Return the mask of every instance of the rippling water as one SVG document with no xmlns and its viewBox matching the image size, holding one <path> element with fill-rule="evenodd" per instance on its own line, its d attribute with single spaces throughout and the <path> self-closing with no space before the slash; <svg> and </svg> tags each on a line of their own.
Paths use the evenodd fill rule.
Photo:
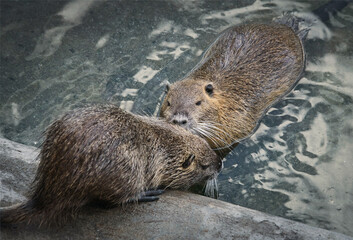
<svg viewBox="0 0 353 240">
<path fill-rule="evenodd" d="M 112 102 L 127 110 L 138 113 L 157 114 L 165 83 L 177 81 L 197 63 L 204 49 L 210 44 L 220 31 L 231 25 L 247 22 L 260 22 L 269 21 L 287 11 L 295 11 L 297 15 L 304 17 L 312 29 L 305 44 L 309 61 L 304 77 L 292 92 L 268 111 L 255 134 L 240 144 L 227 158 L 225 168 L 219 178 L 220 199 L 241 205 L 347 234 L 353 236 L 353 176 L 353 112 L 353 3 L 349 4 L 344 10 L 324 24 L 308 13 L 327 1 L 237 1 L 231 2 L 173 0 L 169 1 L 115 1 L 75 0 L 71 1 L 1 1 L 1 18 L 0 136 L 26 144 L 38 146 L 41 140 L 41 134 L 51 121 L 67 110 L 87 104 Z"/>
</svg>

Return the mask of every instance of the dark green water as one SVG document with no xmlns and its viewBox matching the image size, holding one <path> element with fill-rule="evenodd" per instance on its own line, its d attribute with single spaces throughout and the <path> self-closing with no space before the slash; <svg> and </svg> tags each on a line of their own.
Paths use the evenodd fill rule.
<svg viewBox="0 0 353 240">
<path fill-rule="evenodd" d="M 287 11 L 296 11 L 298 15 L 305 16 L 312 22 L 311 31 L 305 44 L 308 57 L 307 70 L 303 78 L 292 92 L 269 110 L 255 134 L 240 144 L 227 158 L 225 168 L 219 178 L 220 199 L 236 204 L 307 223 L 353 236 L 353 158 L 353 13 L 352 3 L 326 24 L 316 21 L 307 13 L 328 1 L 236 1 L 232 2 L 175 0 L 169 1 L 102 1 L 86 0 L 64 1 L 6 1 L 1 1 L 0 27 L 1 61 L 0 90 L 0 136 L 29 145 L 38 146 L 41 141 L 41 134 L 51 121 L 67 110 L 90 103 L 115 103 L 127 110 L 137 113 L 157 114 L 166 81 L 173 82 L 181 78 L 197 63 L 202 53 L 220 31 L 231 25 L 247 22 L 267 22 Z"/>
</svg>

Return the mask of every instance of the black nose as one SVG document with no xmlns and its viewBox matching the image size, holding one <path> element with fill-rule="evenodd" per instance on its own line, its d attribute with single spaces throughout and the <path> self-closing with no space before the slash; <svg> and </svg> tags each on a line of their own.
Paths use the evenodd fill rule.
<svg viewBox="0 0 353 240">
<path fill-rule="evenodd" d="M 185 126 L 188 122 L 188 119 L 186 115 L 182 114 L 178 114 L 174 115 L 171 121 L 173 123 L 181 126 Z"/>
<path fill-rule="evenodd" d="M 180 120 L 174 119 L 173 122 L 174 124 L 183 125 L 187 123 L 187 120 Z"/>
</svg>

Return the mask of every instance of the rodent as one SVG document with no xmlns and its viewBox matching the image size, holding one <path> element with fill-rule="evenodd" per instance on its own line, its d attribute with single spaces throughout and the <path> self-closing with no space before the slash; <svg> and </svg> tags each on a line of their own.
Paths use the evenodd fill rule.
<svg viewBox="0 0 353 240">
<path fill-rule="evenodd" d="M 303 43 L 309 29 L 298 30 L 299 19 L 290 15 L 284 15 L 283 17 L 269 24 L 247 24 L 231 27 L 222 32 L 204 53 L 200 61 L 183 79 L 168 86 L 160 111 L 160 116 L 170 122 L 181 126 L 206 139 L 210 145 L 219 155 L 224 156 L 236 146 L 240 140 L 248 136 L 255 131 L 259 121 L 268 108 L 275 103 L 292 89 L 300 78 L 304 70 L 305 62 L 305 55 Z"/>
<path fill-rule="evenodd" d="M 2 226 L 24 225 L 43 226 L 62 225 L 84 205 L 93 202 L 102 202 L 113 206 L 133 200 L 137 200 L 144 191 L 159 188 L 174 188 L 185 189 L 196 183 L 206 180 L 213 180 L 221 169 L 222 163 L 221 158 L 212 150 L 204 139 L 194 135 L 178 126 L 153 118 L 135 115 L 124 111 L 114 106 L 92 106 L 71 111 L 55 122 L 47 130 L 40 154 L 40 161 L 31 193 L 27 202 L 8 209 L 2 209 L 0 213 Z"/>
</svg>

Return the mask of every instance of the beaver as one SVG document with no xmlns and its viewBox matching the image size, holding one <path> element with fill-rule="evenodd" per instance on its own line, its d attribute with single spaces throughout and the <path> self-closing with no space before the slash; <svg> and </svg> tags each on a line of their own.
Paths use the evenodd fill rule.
<svg viewBox="0 0 353 240">
<path fill-rule="evenodd" d="M 268 108 L 275 103 L 292 89 L 301 77 L 305 67 L 305 55 L 303 43 L 309 29 L 298 30 L 299 19 L 290 15 L 286 15 L 270 24 L 247 24 L 231 27 L 222 32 L 204 53 L 199 63 L 180 81 L 168 86 L 160 111 L 160 117 L 164 118 L 169 122 L 179 125 L 206 139 L 210 145 L 219 155 L 224 156 L 236 146 L 240 140 L 248 136 L 255 131 L 259 121 Z"/>
<path fill-rule="evenodd" d="M 186 189 L 192 185 L 207 180 L 213 181 L 222 167 L 222 160 L 209 146 L 205 140 L 178 126 L 153 118 L 136 115 L 126 112 L 115 106 L 94 106 L 77 109 L 66 114 L 60 119 L 54 122 L 46 131 L 46 136 L 39 155 L 40 161 L 30 196 L 28 202 L 1 211 L 1 226 L 27 225 L 40 226 L 63 225 L 70 216 L 74 216 L 82 206 L 91 202 L 99 202 L 113 206 L 132 201 L 136 201 L 140 198 L 146 196 L 145 191 L 159 188 Z"/>
</svg>

